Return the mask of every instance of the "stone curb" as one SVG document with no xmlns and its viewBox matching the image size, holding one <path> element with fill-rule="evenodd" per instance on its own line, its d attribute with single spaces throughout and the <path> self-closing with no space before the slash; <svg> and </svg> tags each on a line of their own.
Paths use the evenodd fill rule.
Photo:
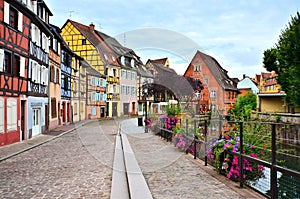
<svg viewBox="0 0 300 199">
<path fill-rule="evenodd" d="M 112 199 L 116 199 L 120 198 L 125 199 L 129 199 L 129 190 L 128 183 L 125 166 L 124 161 L 124 157 L 121 140 L 120 133 L 120 128 L 119 126 L 118 132 L 116 136 L 115 152 L 114 157 L 113 168 L 112 179 L 111 194 L 110 198 Z"/>
<path fill-rule="evenodd" d="M 152 195 L 145 179 L 140 168 L 133 152 L 130 145 L 126 134 L 121 134 L 121 139 L 123 147 L 124 158 L 125 162 L 125 168 L 126 168 L 128 184 L 130 196 L 131 199 L 142 199 L 140 198 L 147 199 L 153 199 Z"/>
</svg>

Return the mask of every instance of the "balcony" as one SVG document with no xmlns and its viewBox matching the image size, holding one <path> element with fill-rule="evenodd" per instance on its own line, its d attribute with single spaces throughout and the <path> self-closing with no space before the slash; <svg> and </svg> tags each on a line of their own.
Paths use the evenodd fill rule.
<svg viewBox="0 0 300 199">
<path fill-rule="evenodd" d="M 119 81 L 119 77 L 115 77 L 109 76 L 110 77 L 106 77 L 108 78 L 106 79 L 108 83 L 113 84 L 113 83 L 117 83 L 118 85 Z"/>
<path fill-rule="evenodd" d="M 116 93 L 108 93 L 107 96 L 107 100 L 114 101 L 120 101 L 120 94 Z"/>
</svg>

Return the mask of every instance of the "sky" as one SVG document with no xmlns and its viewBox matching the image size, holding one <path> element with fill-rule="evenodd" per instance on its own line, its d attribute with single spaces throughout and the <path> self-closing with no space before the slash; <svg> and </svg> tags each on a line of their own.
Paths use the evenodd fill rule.
<svg viewBox="0 0 300 199">
<path fill-rule="evenodd" d="M 84 0 L 45 0 L 53 15 L 50 19 L 50 23 L 62 27 L 65 22 L 70 19 L 86 25 L 93 23 L 96 29 L 117 39 L 123 45 L 134 50 L 141 58 L 144 63 L 149 59 L 154 59 L 168 57 L 170 61 L 170 66 L 180 75 L 184 74 L 197 49 L 215 58 L 224 69 L 228 71 L 229 76 L 241 79 L 243 74 L 252 77 L 265 71 L 262 63 L 264 50 L 275 46 L 281 33 L 286 27 L 291 18 L 300 10 L 300 3 L 296 0 L 182 0 L 138 0 Z"/>
</svg>

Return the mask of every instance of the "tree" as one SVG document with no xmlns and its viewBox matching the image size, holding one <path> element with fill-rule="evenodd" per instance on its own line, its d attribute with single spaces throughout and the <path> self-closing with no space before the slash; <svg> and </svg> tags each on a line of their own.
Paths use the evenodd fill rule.
<svg viewBox="0 0 300 199">
<path fill-rule="evenodd" d="M 232 120 L 243 120 L 246 118 L 250 118 L 251 114 L 251 111 L 256 109 L 257 104 L 256 95 L 251 92 L 249 92 L 244 95 L 238 97 L 237 102 L 237 103 L 233 105 L 233 107 L 229 110 L 229 114 L 232 118 L 233 116 Z"/>
<path fill-rule="evenodd" d="M 300 16 L 298 11 L 296 17 L 292 17 L 286 28 L 282 31 L 277 44 L 273 48 L 265 50 L 264 53 L 263 63 L 265 68 L 269 71 L 274 71 L 278 74 L 277 81 L 281 86 L 281 88 L 286 94 L 286 102 L 295 107 L 300 107 L 300 91 L 299 87 L 300 83 Z"/>
</svg>

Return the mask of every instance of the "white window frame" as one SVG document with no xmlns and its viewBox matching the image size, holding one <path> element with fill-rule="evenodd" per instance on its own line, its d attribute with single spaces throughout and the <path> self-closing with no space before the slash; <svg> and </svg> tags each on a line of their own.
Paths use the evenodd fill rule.
<svg viewBox="0 0 300 199">
<path fill-rule="evenodd" d="M 18 100 L 14 99 L 9 98 L 8 100 L 7 98 L 7 132 L 13 131 L 17 130 L 17 101 Z"/>
<path fill-rule="evenodd" d="M 2 72 L 3 71 L 4 59 L 4 49 L 0 49 L 0 71 Z"/>
</svg>

